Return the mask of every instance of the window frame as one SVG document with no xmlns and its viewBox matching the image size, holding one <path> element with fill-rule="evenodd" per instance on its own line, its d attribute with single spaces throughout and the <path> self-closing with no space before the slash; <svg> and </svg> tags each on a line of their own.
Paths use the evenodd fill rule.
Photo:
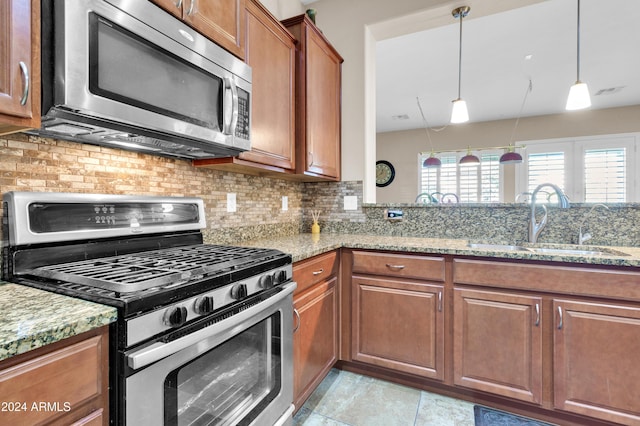
<svg viewBox="0 0 640 426">
<path fill-rule="evenodd" d="M 460 201 L 460 203 L 469 205 L 476 204 L 487 204 L 502 203 L 504 200 L 504 168 L 499 165 L 499 176 L 498 201 L 481 202 L 482 194 L 481 188 L 482 182 L 481 165 L 469 167 L 475 167 L 480 171 L 476 179 L 478 191 L 478 199 L 473 202 L 466 202 Z M 467 152 L 457 151 L 439 152 L 438 157 L 442 159 L 448 157 L 454 157 L 456 166 L 456 195 L 460 197 L 461 166 L 459 165 L 460 160 Z M 418 153 L 418 169 L 417 188 L 418 194 L 425 193 L 422 189 L 422 165 L 425 159 L 429 157 L 430 153 Z M 472 153 L 482 159 L 482 156 L 497 155 L 498 159 L 505 152 L 502 150 L 482 150 L 480 151 L 472 151 Z M 441 189 L 440 178 L 440 168 L 437 173 L 437 187 Z M 442 192 L 440 189 L 437 191 Z"/>
<path fill-rule="evenodd" d="M 640 153 L 638 147 L 640 143 L 640 133 L 625 133 L 623 134 L 615 134 L 568 138 L 563 138 L 518 142 L 520 144 L 526 144 L 526 149 L 523 153 L 523 162 L 516 171 L 516 180 L 515 185 L 516 195 L 529 191 L 528 186 L 529 174 L 528 159 L 530 153 L 556 152 L 561 151 L 565 153 L 565 192 L 572 202 L 585 203 L 585 152 L 589 150 L 622 148 L 626 149 L 625 159 L 626 187 L 625 202 L 640 202 L 640 186 L 637 181 L 640 176 L 636 169 L 640 164 Z"/>
</svg>

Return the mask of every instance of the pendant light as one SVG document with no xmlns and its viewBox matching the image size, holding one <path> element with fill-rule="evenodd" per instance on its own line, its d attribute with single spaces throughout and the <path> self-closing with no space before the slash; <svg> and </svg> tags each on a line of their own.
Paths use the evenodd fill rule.
<svg viewBox="0 0 640 426">
<path fill-rule="evenodd" d="M 453 10 L 452 14 L 455 18 L 460 20 L 459 31 L 459 62 L 458 95 L 457 99 L 454 100 L 450 122 L 454 124 L 467 122 L 469 118 L 466 102 L 461 97 L 461 70 L 462 48 L 462 19 L 467 16 L 471 8 L 467 6 L 463 6 Z"/>
<path fill-rule="evenodd" d="M 477 166 L 480 164 L 480 160 L 477 156 L 472 154 L 470 146 L 469 148 L 468 146 L 466 155 L 461 158 L 459 162 L 460 166 Z"/>
<path fill-rule="evenodd" d="M 515 147 L 511 144 L 507 147 L 507 151 L 500 157 L 499 162 L 501 164 L 518 164 L 523 162 L 522 155 L 515 151 Z"/>
<path fill-rule="evenodd" d="M 591 106 L 591 102 L 587 84 L 580 81 L 580 0 L 577 0 L 577 78 L 575 84 L 571 86 L 566 105 L 566 110 L 577 110 L 587 108 Z"/>
</svg>

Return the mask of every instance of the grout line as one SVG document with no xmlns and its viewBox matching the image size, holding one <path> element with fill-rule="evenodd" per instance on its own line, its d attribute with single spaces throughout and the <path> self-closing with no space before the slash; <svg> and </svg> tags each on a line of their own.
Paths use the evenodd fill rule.
<svg viewBox="0 0 640 426">
<path fill-rule="evenodd" d="M 419 412 L 420 412 L 420 408 L 422 405 L 423 398 L 425 394 L 423 391 L 420 391 L 420 396 L 416 409 L 415 418 L 414 416 L 414 421 L 413 425 L 416 426 L 421 426 L 416 422 L 418 422 Z"/>
</svg>

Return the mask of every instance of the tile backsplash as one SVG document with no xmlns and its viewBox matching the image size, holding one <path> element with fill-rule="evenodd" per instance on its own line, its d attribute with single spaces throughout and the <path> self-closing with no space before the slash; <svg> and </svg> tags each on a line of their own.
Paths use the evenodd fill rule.
<svg viewBox="0 0 640 426">
<path fill-rule="evenodd" d="M 310 232 L 312 210 L 320 211 L 321 232 L 389 235 L 461 239 L 506 243 L 525 242 L 528 234 L 529 206 L 524 204 L 468 205 L 434 206 L 363 204 L 363 186 L 361 181 L 304 183 L 195 167 L 188 161 L 21 134 L 0 136 L 0 191 L 38 191 L 104 193 L 202 197 L 205 203 L 207 224 L 204 234 L 207 242 L 229 244 L 243 240 Z M 624 246 L 640 246 L 640 204 L 610 205 L 610 210 L 596 209 L 587 216 L 590 205 L 573 204 L 570 209 L 549 208 L 549 221 L 539 238 L 539 242 L 576 243 L 580 224 L 593 236 L 589 244 Z M 404 210 L 404 221 L 392 222 L 384 219 L 384 210 L 390 208 Z M 236 193 L 237 211 L 228 214 L 226 203 L 228 193 Z M 344 210 L 344 196 L 356 196 L 356 210 Z M 288 196 L 288 210 L 282 210 L 282 196 Z"/>
<path fill-rule="evenodd" d="M 128 194 L 166 196 L 194 196 L 204 198 L 207 221 L 206 235 L 222 243 L 244 235 L 248 238 L 273 233 L 299 233 L 302 214 L 302 194 L 304 187 L 302 183 L 193 167 L 190 161 L 149 155 L 121 150 L 20 134 L 0 136 L 0 192 L 15 191 L 37 191 Z M 227 193 L 236 193 L 237 212 L 227 213 L 226 205 Z M 282 211 L 282 196 L 288 196 L 288 210 Z M 239 234 L 230 230 L 245 229 Z"/>
</svg>

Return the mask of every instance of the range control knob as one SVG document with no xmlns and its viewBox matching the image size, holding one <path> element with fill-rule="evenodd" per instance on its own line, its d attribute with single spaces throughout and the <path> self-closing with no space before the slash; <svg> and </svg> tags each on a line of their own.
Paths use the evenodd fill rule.
<svg viewBox="0 0 640 426">
<path fill-rule="evenodd" d="M 247 295 L 247 288 L 246 284 L 235 284 L 231 289 L 231 297 L 234 299 L 239 300 L 246 297 Z"/>
<path fill-rule="evenodd" d="M 211 296 L 206 296 L 198 298 L 194 301 L 194 310 L 197 314 L 201 315 L 205 315 L 213 312 L 214 308 L 214 298 Z"/>
<path fill-rule="evenodd" d="M 166 310 L 163 317 L 163 323 L 168 326 L 175 327 L 181 326 L 186 322 L 187 318 L 187 308 L 180 306 L 179 307 L 171 308 Z"/>
<path fill-rule="evenodd" d="M 270 274 L 262 275 L 259 279 L 259 283 L 258 283 L 261 288 L 266 289 L 272 288 L 274 285 L 274 276 Z"/>
<path fill-rule="evenodd" d="M 274 275 L 274 283 L 275 285 L 280 284 L 286 281 L 287 281 L 287 271 L 285 270 L 278 270 Z"/>
</svg>

